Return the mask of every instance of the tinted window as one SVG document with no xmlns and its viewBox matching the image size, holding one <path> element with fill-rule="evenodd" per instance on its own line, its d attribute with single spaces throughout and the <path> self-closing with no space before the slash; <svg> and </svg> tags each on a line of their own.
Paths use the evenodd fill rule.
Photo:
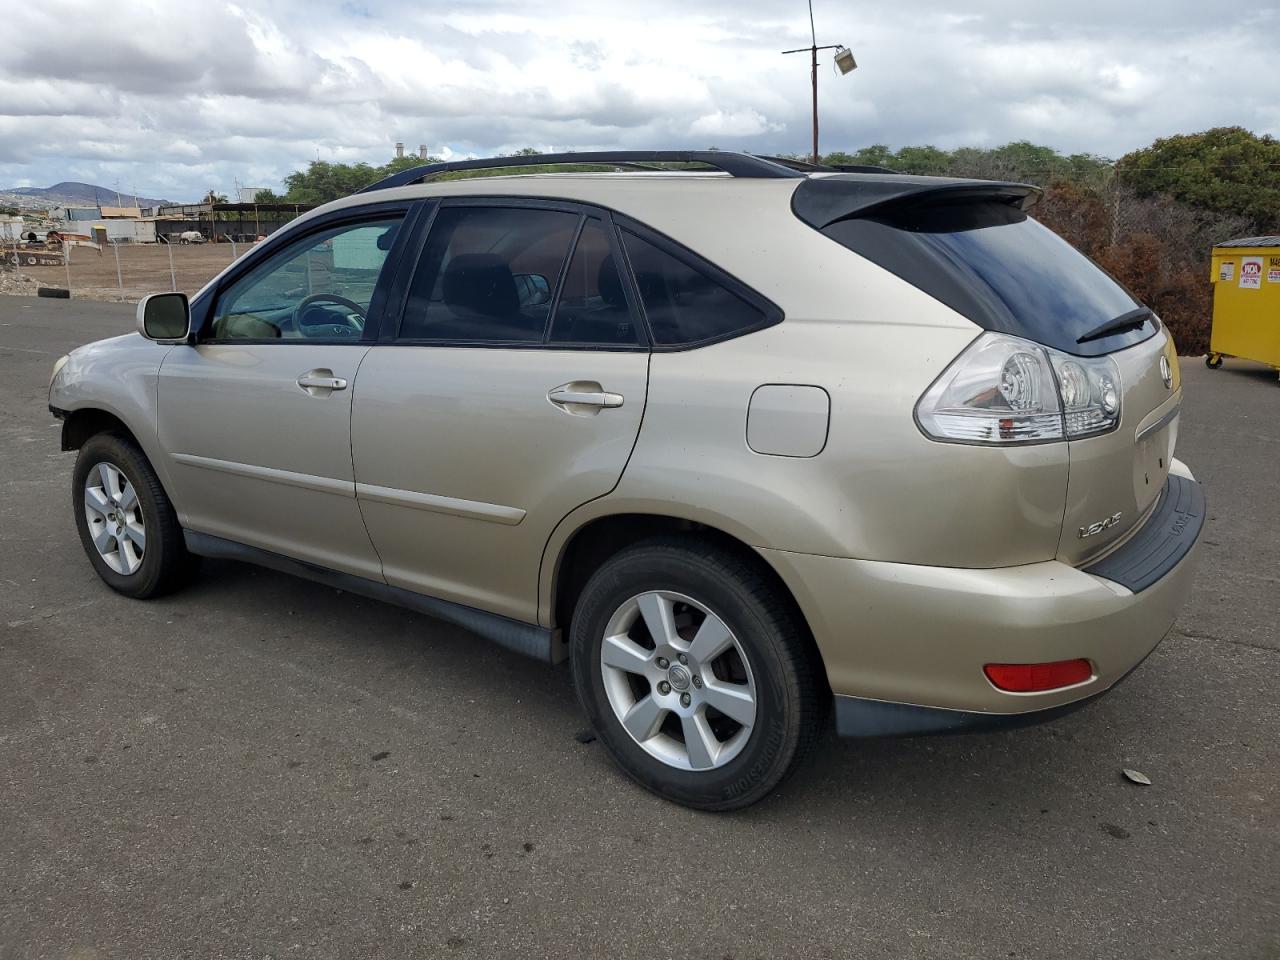
<svg viewBox="0 0 1280 960">
<path fill-rule="evenodd" d="M 391 218 L 360 224 L 348 224 L 312 235 L 292 245 L 248 272 L 218 297 L 210 332 L 213 339 L 360 339 L 383 264 L 395 240 L 400 220 Z"/>
<path fill-rule="evenodd" d="M 1089 355 L 1111 351 L 1144 340 L 1155 332 L 1154 323 L 1080 344 L 1079 338 L 1107 322 L 1139 308 L 1140 304 L 1118 283 L 1068 243 L 1016 207 L 1000 202 L 971 202 L 909 206 L 872 218 L 854 218 L 830 224 L 822 232 L 956 309 L 982 327 L 1028 338 L 1068 352 Z"/>
<path fill-rule="evenodd" d="M 714 339 L 756 328 L 765 324 L 766 317 L 764 313 L 700 271 L 633 234 L 623 231 L 624 244 L 636 279 L 645 313 L 655 345 L 687 345 Z"/>
<path fill-rule="evenodd" d="M 548 210 L 513 208 L 445 207 L 437 215 L 411 285 L 400 334 L 405 339 L 516 342 L 542 342 L 557 283 L 580 218 L 574 214 Z"/>
<path fill-rule="evenodd" d="M 549 339 L 554 343 L 633 345 L 638 341 L 625 296 L 621 276 L 611 252 L 608 236 L 600 220 L 588 217 L 579 238 L 560 295 Z"/>
</svg>

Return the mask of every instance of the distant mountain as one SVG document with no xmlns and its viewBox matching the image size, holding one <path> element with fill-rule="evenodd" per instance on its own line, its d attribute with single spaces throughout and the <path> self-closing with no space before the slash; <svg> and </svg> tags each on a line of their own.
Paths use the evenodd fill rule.
<svg viewBox="0 0 1280 960">
<path fill-rule="evenodd" d="M 16 187 L 0 190 L 0 205 L 11 205 L 26 209 L 44 208 L 51 206 L 94 206 L 98 205 L 117 206 L 117 194 L 115 189 L 81 182 L 66 181 L 46 188 L 30 187 Z M 139 196 L 136 204 L 141 207 L 152 207 L 169 201 Z M 134 206 L 134 196 L 123 192 L 119 194 L 121 205 Z"/>
</svg>

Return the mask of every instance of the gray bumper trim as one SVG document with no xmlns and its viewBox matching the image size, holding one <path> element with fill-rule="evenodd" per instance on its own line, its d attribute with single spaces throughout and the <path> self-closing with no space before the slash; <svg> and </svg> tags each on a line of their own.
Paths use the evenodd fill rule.
<svg viewBox="0 0 1280 960">
<path fill-rule="evenodd" d="M 1206 512 L 1206 501 L 1201 485 L 1195 481 L 1170 473 L 1155 511 L 1139 531 L 1120 547 L 1097 562 L 1085 568 L 1084 572 L 1110 580 L 1137 593 L 1156 583 L 1178 564 L 1194 545 L 1202 528 Z"/>
</svg>

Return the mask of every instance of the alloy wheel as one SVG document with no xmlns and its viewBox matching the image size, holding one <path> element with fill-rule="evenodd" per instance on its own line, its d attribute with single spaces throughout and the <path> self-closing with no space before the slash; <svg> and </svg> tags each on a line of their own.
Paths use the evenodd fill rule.
<svg viewBox="0 0 1280 960">
<path fill-rule="evenodd" d="M 136 572 L 142 564 L 146 540 L 145 524 L 141 506 L 134 485 L 118 466 L 105 461 L 97 464 L 89 470 L 84 483 L 84 509 L 90 537 L 100 557 L 115 573 L 127 576 Z"/>
<path fill-rule="evenodd" d="M 705 605 L 688 596 L 668 591 L 650 591 L 628 599 L 611 615 L 602 639 L 601 670 L 606 697 L 620 724 L 644 751 L 673 768 L 698 771 L 724 766 L 743 750 L 756 723 L 757 701 L 753 675 L 745 651 L 725 622 Z"/>
</svg>

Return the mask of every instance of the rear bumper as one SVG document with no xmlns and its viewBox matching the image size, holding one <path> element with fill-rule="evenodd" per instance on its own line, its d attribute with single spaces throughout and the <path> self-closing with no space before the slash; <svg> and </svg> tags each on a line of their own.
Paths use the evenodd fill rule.
<svg viewBox="0 0 1280 960">
<path fill-rule="evenodd" d="M 1077 700 L 1056 706 L 1019 713 L 998 713 L 948 709 L 838 695 L 833 698 L 835 726 L 838 735 L 849 737 L 880 737 L 970 733 L 1008 730 L 1048 722 L 1087 706 L 1107 693 L 1125 678 L 1127 674 L 1108 687 Z"/>
<path fill-rule="evenodd" d="M 1099 696 L 1123 678 L 1155 648 L 1171 627 L 1193 577 L 1197 541 L 1204 515 L 1203 499 L 1196 488 L 1194 496 L 1175 499 L 1185 509 L 1177 516 L 1159 507 L 1143 527 L 1114 553 L 1086 570 L 1056 561 L 993 569 L 941 568 L 760 550 L 794 592 L 821 651 L 836 701 L 837 726 L 846 735 L 940 732 L 1047 719 Z M 1093 676 L 1082 684 L 1040 693 L 1009 693 L 992 686 L 981 669 L 985 663 L 1037 663 L 1086 657 L 1093 666 Z M 1148 536 L 1153 524 L 1163 524 L 1179 543 L 1169 550 L 1168 536 Z M 1194 483 L 1185 466 L 1174 460 L 1172 476 Z M 1128 575 L 1136 590 L 1100 574 L 1099 569 L 1111 576 Z"/>
</svg>

